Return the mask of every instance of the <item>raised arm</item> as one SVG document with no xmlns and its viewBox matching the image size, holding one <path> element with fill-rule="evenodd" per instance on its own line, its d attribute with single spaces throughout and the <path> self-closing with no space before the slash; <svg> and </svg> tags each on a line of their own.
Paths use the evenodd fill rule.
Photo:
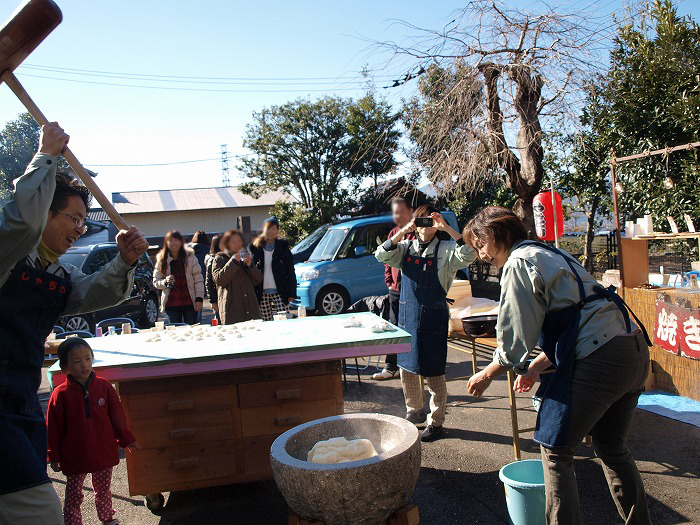
<svg viewBox="0 0 700 525">
<path fill-rule="evenodd" d="M 42 128 L 39 150 L 21 177 L 17 181 L 15 190 L 10 199 L 0 211 L 0 274 L 0 286 L 4 283 L 12 267 L 37 247 L 46 224 L 56 185 L 55 179 L 58 156 L 67 143 L 69 137 L 56 122 Z"/>
<path fill-rule="evenodd" d="M 403 238 L 407 233 L 415 230 L 414 220 L 402 228 L 394 235 L 378 247 L 375 252 L 375 256 L 378 261 L 395 268 L 401 268 L 405 254 L 412 241 L 404 241 Z"/>
<path fill-rule="evenodd" d="M 127 264 L 118 254 L 112 261 L 104 266 L 96 273 L 89 275 L 85 274 L 73 266 L 65 265 L 70 275 L 72 286 L 68 299 L 64 314 L 88 313 L 104 309 L 119 304 L 128 298 L 132 290 L 135 267 Z"/>
<path fill-rule="evenodd" d="M 113 306 L 122 302 L 129 297 L 133 286 L 134 272 L 139 258 L 147 251 L 149 244 L 141 232 L 133 226 L 128 229 L 120 231 L 116 238 L 119 254 L 98 272 L 89 276 L 74 267 L 67 267 L 71 277 L 72 287 L 65 310 L 66 314 L 91 312 Z"/>
<path fill-rule="evenodd" d="M 221 253 L 217 254 L 212 265 L 212 276 L 216 285 L 224 287 L 229 284 L 240 269 L 238 263 L 241 257 L 237 254 L 230 256 Z"/>
</svg>

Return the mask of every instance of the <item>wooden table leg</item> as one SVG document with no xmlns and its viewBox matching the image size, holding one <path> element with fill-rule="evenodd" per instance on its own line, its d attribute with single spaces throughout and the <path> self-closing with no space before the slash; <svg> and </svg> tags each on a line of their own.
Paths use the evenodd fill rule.
<svg viewBox="0 0 700 525">
<path fill-rule="evenodd" d="M 515 373 L 511 370 L 508 370 L 507 374 L 509 393 L 509 400 L 511 416 L 512 430 L 514 454 L 516 460 L 520 461 L 521 457 L 519 435 L 518 419 L 517 412 L 517 401 L 514 390 Z"/>
</svg>

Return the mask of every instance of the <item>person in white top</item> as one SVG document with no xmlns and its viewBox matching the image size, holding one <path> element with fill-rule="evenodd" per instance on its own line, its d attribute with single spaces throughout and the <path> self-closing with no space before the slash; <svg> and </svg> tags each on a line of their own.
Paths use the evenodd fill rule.
<svg viewBox="0 0 700 525">
<path fill-rule="evenodd" d="M 275 313 L 279 311 L 286 311 L 290 302 L 296 298 L 296 279 L 293 258 L 288 241 L 279 237 L 279 221 L 273 216 L 264 221 L 261 235 L 257 237 L 249 247 L 253 261 L 263 275 L 263 282 L 257 289 L 261 313 L 264 320 L 272 320 Z"/>
</svg>

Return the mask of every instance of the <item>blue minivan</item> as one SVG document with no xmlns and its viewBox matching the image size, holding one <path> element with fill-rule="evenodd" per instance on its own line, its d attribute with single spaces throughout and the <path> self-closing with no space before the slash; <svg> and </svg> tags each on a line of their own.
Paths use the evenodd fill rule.
<svg viewBox="0 0 700 525">
<path fill-rule="evenodd" d="M 346 310 L 352 303 L 368 296 L 387 294 L 387 289 L 384 277 L 384 265 L 376 260 L 374 253 L 377 247 L 387 239 L 390 231 L 394 226 L 391 214 L 373 217 L 354 219 L 330 225 L 306 261 L 295 265 L 296 276 L 298 281 L 297 292 L 298 299 L 291 304 L 292 310 L 302 304 L 310 311 L 325 315 L 339 314 Z M 446 220 L 453 228 L 458 229 L 456 215 L 450 210 L 442 212 Z"/>
</svg>

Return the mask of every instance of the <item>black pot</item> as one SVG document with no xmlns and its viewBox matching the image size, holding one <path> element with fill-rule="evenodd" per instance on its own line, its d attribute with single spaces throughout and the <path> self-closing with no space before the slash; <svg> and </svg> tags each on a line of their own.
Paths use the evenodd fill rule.
<svg viewBox="0 0 700 525">
<path fill-rule="evenodd" d="M 484 315 L 482 316 L 475 316 L 462 318 L 462 322 L 465 334 L 470 337 L 474 338 L 481 337 L 494 337 L 496 334 L 496 329 L 497 315 Z"/>
</svg>

